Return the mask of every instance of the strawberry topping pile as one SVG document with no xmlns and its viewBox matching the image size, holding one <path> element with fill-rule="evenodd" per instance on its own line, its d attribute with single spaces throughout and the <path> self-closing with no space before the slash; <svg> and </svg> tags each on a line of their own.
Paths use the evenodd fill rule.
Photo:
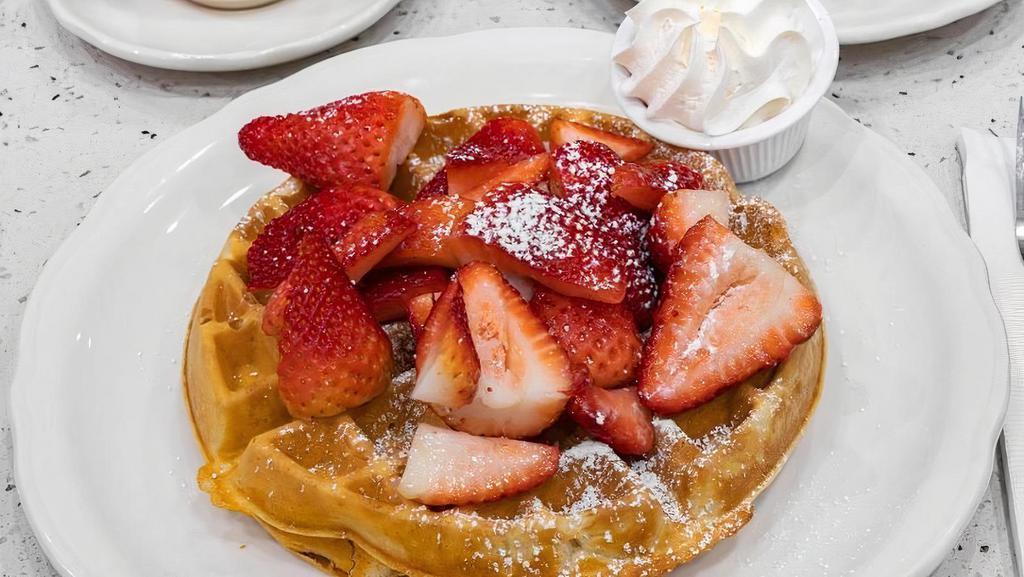
<svg viewBox="0 0 1024 577">
<path fill-rule="evenodd" d="M 444 156 L 445 164 L 407 203 L 386 192 L 397 169 L 418 139 L 426 118 L 417 99 L 395 91 L 354 96 L 302 113 L 254 119 L 240 131 L 239 143 L 249 158 L 290 173 L 313 187 L 311 196 L 267 224 L 247 252 L 247 285 L 266 301 L 262 329 L 279 340 L 279 393 L 292 416 L 307 419 L 333 416 L 369 400 L 390 385 L 394 369 L 391 345 L 380 323 L 408 320 L 416 340 L 416 379 L 410 402 L 427 403 L 435 417 L 416 430 L 398 489 L 402 496 L 432 506 L 484 503 L 533 489 L 556 472 L 560 450 L 537 439 L 560 418 L 624 455 L 644 456 L 656 446 L 653 414 L 669 415 L 694 408 L 761 370 L 779 363 L 819 328 L 822 309 L 813 293 L 767 254 L 749 246 L 729 230 L 730 200 L 726 191 L 705 190 L 702 174 L 681 163 L 650 158 L 654 142 L 563 119 L 552 120 L 546 139 L 528 121 L 495 117 Z"/>
</svg>

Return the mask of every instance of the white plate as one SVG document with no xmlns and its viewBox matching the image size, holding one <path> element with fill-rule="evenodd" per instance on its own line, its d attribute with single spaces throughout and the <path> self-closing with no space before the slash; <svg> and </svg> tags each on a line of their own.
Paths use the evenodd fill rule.
<svg viewBox="0 0 1024 577">
<path fill-rule="evenodd" d="M 833 18 L 841 44 L 857 44 L 887 40 L 934 29 L 981 11 L 997 3 L 998 0 L 822 0 Z"/>
<path fill-rule="evenodd" d="M 550 28 L 495 30 L 445 38 L 399 41 L 341 55 L 241 98 L 142 157 L 109 187 L 84 223 L 47 264 L 29 302 L 23 326 L 19 369 L 12 390 L 17 480 L 25 508 L 47 554 L 62 573 L 76 577 L 243 576 L 317 575 L 266 537 L 250 519 L 214 508 L 194 484 L 195 472 L 202 462 L 188 421 L 179 378 L 183 337 L 191 306 L 225 237 L 252 202 L 282 179 L 282 173 L 248 162 L 236 147 L 236 130 L 255 115 L 298 110 L 359 91 L 392 88 L 416 93 L 432 113 L 463 106 L 503 102 L 568 104 L 615 110 L 607 72 L 612 34 Z M 677 574 L 748 576 L 925 576 L 939 563 L 975 509 L 988 480 L 1007 395 L 1008 366 L 1002 327 L 989 293 L 982 261 L 930 180 L 896 148 L 824 101 L 816 111 L 807 143 L 792 165 L 754 188 L 782 208 L 823 296 L 830 342 L 827 379 L 820 405 L 809 429 L 775 483 L 759 498 L 753 522 L 738 535 Z"/>
<path fill-rule="evenodd" d="M 353 37 L 372 25 L 397 4 L 399 0 L 281 0 L 263 7 L 244 10 L 221 10 L 205 7 L 187 0 L 48 0 L 50 8 L 62 26 L 99 49 L 132 62 L 163 68 L 194 71 L 219 71 L 242 70 L 267 66 L 301 58 L 329 48 Z"/>
</svg>

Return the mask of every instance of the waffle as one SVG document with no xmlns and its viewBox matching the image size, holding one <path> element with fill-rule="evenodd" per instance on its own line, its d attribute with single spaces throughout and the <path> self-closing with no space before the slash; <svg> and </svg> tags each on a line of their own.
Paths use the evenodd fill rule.
<svg viewBox="0 0 1024 577">
<path fill-rule="evenodd" d="M 187 339 L 184 382 L 196 432 L 208 462 L 199 472 L 199 484 L 217 506 L 244 513 L 256 519 L 284 546 L 331 574 L 369 577 L 401 573 L 413 576 L 652 576 L 664 574 L 737 532 L 752 516 L 752 502 L 780 469 L 811 415 L 820 391 L 826 345 L 822 328 L 775 368 L 763 371 L 694 410 L 655 420 L 656 448 L 649 457 L 623 460 L 604 444 L 589 440 L 565 419 L 544 433 L 544 442 L 557 443 L 562 453 L 556 476 L 531 491 L 483 505 L 441 508 L 425 506 L 402 498 L 396 490 L 412 435 L 420 421 L 443 425 L 431 411 L 407 396 L 414 382 L 412 342 L 407 323 L 388 324 L 399 372 L 390 388 L 369 403 L 329 419 L 291 420 L 276 392 L 277 343 L 260 330 L 263 301 L 246 289 L 246 249 L 265 224 L 310 193 L 299 181 L 289 180 L 257 202 L 226 241 L 195 306 Z M 648 138 L 624 118 L 578 109 L 507 105 L 458 110 L 431 118 L 414 150 L 400 170 L 392 192 L 406 197 L 441 167 L 444 152 L 463 141 L 489 118 L 512 115 L 529 120 L 545 135 L 550 118 L 558 116 L 617 132 Z M 703 173 L 708 187 L 729 190 L 732 201 L 731 229 L 748 244 L 766 251 L 809 288 L 813 286 L 777 211 L 764 201 L 741 197 L 724 168 L 710 156 L 657 143 L 651 157 L 679 160 Z"/>
</svg>

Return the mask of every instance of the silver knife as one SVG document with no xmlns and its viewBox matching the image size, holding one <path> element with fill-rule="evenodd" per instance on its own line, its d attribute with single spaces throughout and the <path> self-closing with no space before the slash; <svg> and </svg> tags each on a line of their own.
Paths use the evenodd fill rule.
<svg viewBox="0 0 1024 577">
<path fill-rule="evenodd" d="M 1024 256 L 1024 96 L 1020 101 L 1018 117 L 1017 136 L 1016 140 L 1015 185 L 1015 231 L 1019 250 Z"/>
</svg>

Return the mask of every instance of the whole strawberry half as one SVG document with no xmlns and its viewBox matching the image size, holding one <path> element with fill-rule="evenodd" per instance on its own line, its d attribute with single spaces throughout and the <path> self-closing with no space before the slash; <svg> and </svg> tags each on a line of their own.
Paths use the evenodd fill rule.
<svg viewBox="0 0 1024 577">
<path fill-rule="evenodd" d="M 275 308 L 282 311 L 278 344 L 280 354 L 278 390 L 289 412 L 297 418 L 328 417 L 368 401 L 380 393 L 390 382 L 393 369 L 392 349 L 389 339 L 375 319 L 322 238 L 317 233 L 310 233 L 300 241 L 296 263 L 284 286 L 286 292 L 275 294 Z"/>
<path fill-rule="evenodd" d="M 645 156 L 652 150 L 654 145 L 651 141 L 630 137 L 607 131 L 583 124 L 557 118 L 550 123 L 549 132 L 552 148 L 557 148 L 568 143 L 581 140 L 586 141 L 598 142 L 608 147 L 624 160 L 629 161 L 635 161 Z"/>
<path fill-rule="evenodd" d="M 627 163 L 617 168 L 612 178 L 611 191 L 617 196 L 624 199 L 639 209 L 651 212 L 665 194 L 676 190 L 687 189 L 695 190 L 704 188 L 703 175 L 684 164 L 672 161 L 658 161 L 644 164 Z"/>
<path fill-rule="evenodd" d="M 648 237 L 652 261 L 659 270 L 667 271 L 674 260 L 675 249 L 681 239 L 690 228 L 705 216 L 710 215 L 723 226 L 729 226 L 730 201 L 728 193 L 720 190 L 684 190 L 668 192 L 661 199 L 652 217 Z"/>
<path fill-rule="evenodd" d="M 515 118 L 497 118 L 490 120 L 465 142 L 447 153 L 445 171 L 450 192 L 476 201 L 497 184 L 504 182 L 536 182 L 547 176 L 549 159 L 541 138 L 531 123 Z"/>
<path fill-rule="evenodd" d="M 343 242 L 346 235 L 353 226 L 368 214 L 397 208 L 402 202 L 388 193 L 370 187 L 358 186 L 345 186 L 322 190 L 268 223 L 247 250 L 248 285 L 250 289 L 259 290 L 273 289 L 286 278 L 292 268 L 300 239 L 309 232 L 318 232 L 332 248 Z"/>
<path fill-rule="evenodd" d="M 398 486 L 399 495 L 432 506 L 455 505 L 490 502 L 534 488 L 553 476 L 558 467 L 559 452 L 556 447 L 537 443 L 499 438 L 486 438 L 420 423 L 412 440 L 405 468 Z"/>
<path fill-rule="evenodd" d="M 787 358 L 794 347 L 810 338 L 821 322 L 821 305 L 813 293 L 769 255 L 746 244 L 709 215 L 688 230 L 681 241 L 676 254 L 677 259 L 668 272 L 664 284 L 664 295 L 655 313 L 652 333 L 646 344 L 639 380 L 640 396 L 646 406 L 661 414 L 672 414 L 700 405 L 730 386 Z"/>
<path fill-rule="evenodd" d="M 426 116 L 423 106 L 416 98 L 400 92 L 384 91 L 356 95 L 303 112 L 278 116 L 267 116 L 254 119 L 240 130 L 238 138 L 240 147 L 250 159 L 284 171 L 316 187 L 359 184 L 377 187 L 385 190 L 390 186 L 398 166 L 410 152 L 425 124 Z"/>
<path fill-rule="evenodd" d="M 633 381 L 640 362 L 643 346 L 632 313 L 622 304 L 610 304 L 564 296 L 543 287 L 536 290 L 530 302 L 530 308 L 547 326 L 549 331 L 566 352 L 571 363 L 588 371 L 590 379 L 595 386 L 603 388 L 617 387 Z"/>
</svg>

